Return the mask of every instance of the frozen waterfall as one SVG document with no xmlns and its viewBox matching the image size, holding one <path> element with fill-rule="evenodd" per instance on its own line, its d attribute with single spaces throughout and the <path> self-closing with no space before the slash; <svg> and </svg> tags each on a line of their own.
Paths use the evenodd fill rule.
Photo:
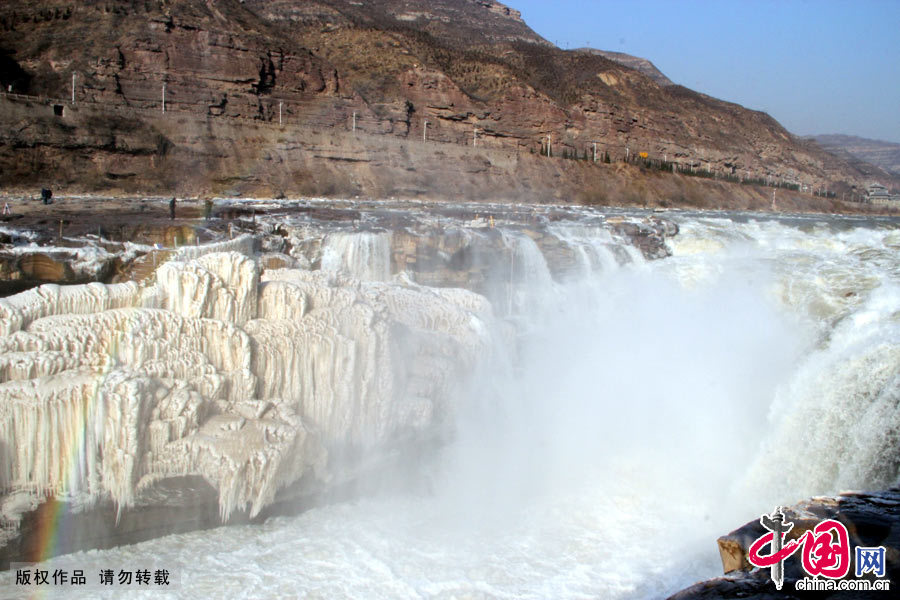
<svg viewBox="0 0 900 600">
<path fill-rule="evenodd" d="M 198 474 L 217 490 L 221 515 L 257 514 L 295 482 L 313 479 L 326 488 L 346 468 L 388 453 L 404 468 L 374 472 L 377 493 L 257 524 L 180 534 L 124 548 L 66 556 L 57 560 L 94 570 L 152 555 L 178 572 L 183 584 L 174 597 L 265 595 L 386 598 L 459 597 L 660 597 L 721 571 L 714 538 L 776 505 L 842 489 L 895 485 L 900 475 L 900 234 L 895 224 L 683 214 L 674 217 L 681 232 L 663 236 L 645 215 L 603 216 L 559 209 L 541 222 L 528 209 L 524 223 L 498 214 L 489 222 L 418 213 L 392 229 L 393 214 L 364 232 L 308 220 L 280 223 L 280 239 L 264 240 L 287 268 L 266 268 L 247 243 L 176 256 L 144 284 L 45 286 L 0 301 L 0 487 L 4 493 L 92 502 L 112 500 L 124 509 L 158 481 Z M 669 257 L 657 247 L 647 250 L 648 236 L 664 237 Z"/>
</svg>

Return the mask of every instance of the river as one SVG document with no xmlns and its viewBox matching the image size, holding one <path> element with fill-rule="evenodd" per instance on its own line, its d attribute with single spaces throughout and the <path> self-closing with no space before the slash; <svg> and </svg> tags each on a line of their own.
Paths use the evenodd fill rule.
<svg viewBox="0 0 900 600">
<path fill-rule="evenodd" d="M 175 535 L 110 550 L 81 552 L 56 559 L 54 565 L 82 569 L 93 579 L 101 569 L 167 569 L 174 585 L 153 598 L 659 598 L 721 572 L 715 539 L 782 503 L 846 489 L 873 489 L 897 483 L 900 468 L 900 230 L 895 222 L 804 217 L 771 219 L 761 215 L 670 213 L 680 232 L 666 240 L 671 256 L 653 261 L 588 219 L 558 218 L 544 228 L 569 248 L 573 261 L 564 273 L 554 272 L 537 244 L 521 229 L 496 225 L 510 254 L 503 288 L 481 285 L 506 329 L 490 337 L 494 346 L 447 414 L 447 444 L 401 475 L 387 475 L 364 496 L 264 522 Z M 337 233 L 323 244 L 321 268 L 390 283 L 389 230 L 379 228 L 372 234 Z M 49 587 L 41 597 L 119 597 L 123 591 L 95 587 L 82 595 Z M 15 592 L 9 572 L 0 575 L 0 595 Z"/>
</svg>

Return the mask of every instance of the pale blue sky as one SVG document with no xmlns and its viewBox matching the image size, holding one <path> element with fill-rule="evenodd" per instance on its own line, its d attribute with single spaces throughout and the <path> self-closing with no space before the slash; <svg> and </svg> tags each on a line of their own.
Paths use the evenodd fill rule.
<svg viewBox="0 0 900 600">
<path fill-rule="evenodd" d="M 542 36 L 564 49 L 585 46 L 628 53 L 649 59 L 674 82 L 721 99 L 768 112 L 793 133 L 804 135 L 818 133 L 844 133 L 900 143 L 900 0 L 655 0 L 623 1 L 579 0 L 500 0 L 522 12 L 524 20 Z"/>
</svg>

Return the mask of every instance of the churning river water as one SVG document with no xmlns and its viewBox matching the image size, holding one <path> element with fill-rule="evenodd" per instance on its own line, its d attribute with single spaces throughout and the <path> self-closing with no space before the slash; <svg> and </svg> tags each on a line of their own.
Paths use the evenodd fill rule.
<svg viewBox="0 0 900 600">
<path fill-rule="evenodd" d="M 450 442 L 423 464 L 415 485 L 382 485 L 371 495 L 253 524 L 180 534 L 111 550 L 82 552 L 57 559 L 55 564 L 82 569 L 90 576 L 103 569 L 167 568 L 175 585 L 144 596 L 158 598 L 657 598 L 722 572 L 715 539 L 779 504 L 846 489 L 871 489 L 896 483 L 900 460 L 900 230 L 895 222 L 837 222 L 829 219 L 765 220 L 754 215 L 675 215 L 681 232 L 667 241 L 672 257 L 648 262 L 632 249 L 617 253 L 607 232 L 564 219 L 550 226 L 554 235 L 575 250 L 578 266 L 564 277 L 553 277 L 538 247 L 520 232 L 504 232 L 515 258 L 503 312 L 516 323 L 516 337 L 498 336 L 496 343 L 517 346 L 483 369 L 460 403 Z M 363 277 L 384 271 L 384 257 L 370 235 L 353 248 L 326 247 L 322 268 L 347 269 Z M 94 589 L 79 596 L 67 590 L 65 597 L 118 597 L 122 591 Z M 12 591 L 5 572 L 0 593 Z M 63 595 L 50 587 L 42 596 Z"/>
</svg>

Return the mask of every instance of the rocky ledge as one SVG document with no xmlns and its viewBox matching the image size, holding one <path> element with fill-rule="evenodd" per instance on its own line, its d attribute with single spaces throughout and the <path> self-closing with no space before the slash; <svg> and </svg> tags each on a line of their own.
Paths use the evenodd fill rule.
<svg viewBox="0 0 900 600">
<path fill-rule="evenodd" d="M 855 579 L 855 547 L 885 547 L 885 575 L 882 579 L 890 580 L 892 585 L 900 585 L 900 487 L 896 487 L 884 491 L 861 493 L 845 493 L 832 497 L 816 497 L 784 509 L 785 521 L 794 523 L 792 530 L 786 534 L 785 541 L 796 540 L 823 520 L 835 519 L 847 527 L 851 549 L 851 568 L 846 579 Z M 748 559 L 749 546 L 767 531 L 757 518 L 717 540 L 725 576 L 697 583 L 671 596 L 669 600 L 687 600 L 721 598 L 730 598 L 786 600 L 793 598 L 883 598 L 892 597 L 889 591 L 797 591 L 794 583 L 807 576 L 801 565 L 800 550 L 784 561 L 784 584 L 782 590 L 777 590 L 770 577 L 770 569 L 753 568 Z M 871 573 L 860 579 L 875 580 Z"/>
<path fill-rule="evenodd" d="M 244 233 L 255 235 L 263 247 L 296 257 L 304 264 L 316 266 L 322 261 L 322 241 L 335 225 L 361 222 L 365 213 L 384 213 L 366 228 L 392 232 L 390 244 L 390 273 L 411 272 L 420 283 L 442 287 L 464 287 L 485 294 L 486 264 L 475 265 L 467 236 L 448 234 L 440 226 L 417 223 L 417 206 L 401 203 L 386 211 L 377 203 L 337 201 L 331 206 L 309 204 L 305 199 L 279 205 L 250 200 L 235 204 L 220 198 L 212 220 L 201 220 L 201 200 L 179 198 L 176 219 L 169 219 L 167 198 L 132 198 L 70 197 L 48 206 L 13 199 L 16 215 L 0 219 L 0 299 L 44 284 L 70 285 L 94 282 L 113 283 L 145 279 L 182 247 L 222 241 Z M 511 206 L 508 211 L 483 206 L 445 211 L 444 216 L 457 219 L 460 226 L 482 233 L 480 244 L 498 256 L 507 256 L 504 268 L 508 268 L 511 249 L 499 229 L 489 228 L 488 211 L 503 221 L 504 228 L 529 236 L 543 253 L 553 277 L 561 277 L 576 268 L 576 250 L 553 235 L 547 226 L 572 215 L 550 207 L 520 211 Z M 679 233 L 675 221 L 645 212 L 629 216 L 596 214 L 603 222 L 598 225 L 619 243 L 609 245 L 623 263 L 629 261 L 623 245 L 634 246 L 647 261 L 669 256 L 665 240 Z M 281 220 L 306 217 L 318 224 L 318 239 L 303 239 L 309 227 L 302 225 L 295 236 Z"/>
</svg>

